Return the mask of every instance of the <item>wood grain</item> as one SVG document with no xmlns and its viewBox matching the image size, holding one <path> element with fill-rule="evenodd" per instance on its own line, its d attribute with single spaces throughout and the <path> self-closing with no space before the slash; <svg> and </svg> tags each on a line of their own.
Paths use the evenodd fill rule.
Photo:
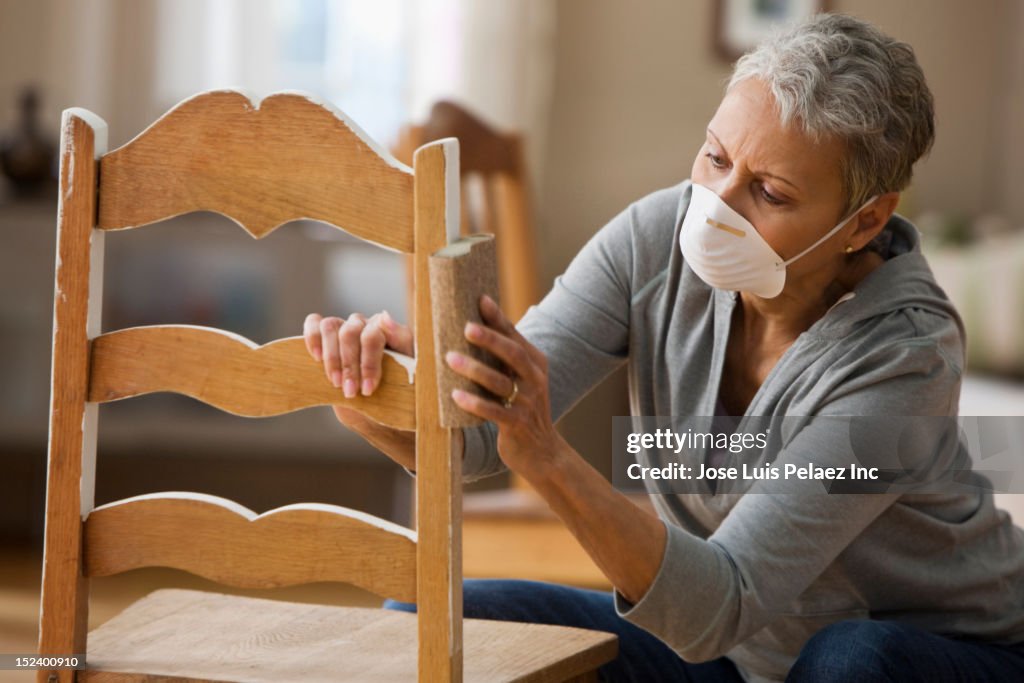
<svg viewBox="0 0 1024 683">
<path fill-rule="evenodd" d="M 231 413 L 251 417 L 275 415 L 317 405 L 344 404 L 380 423 L 406 430 L 415 429 L 415 391 L 409 374 L 414 362 L 402 356 L 405 366 L 388 353 L 383 358 L 381 383 L 373 395 L 348 398 L 327 380 L 321 364 L 310 357 L 301 337 L 290 337 L 259 346 L 242 337 L 216 329 L 183 325 L 163 325 L 130 328 L 101 335 L 92 341 L 89 401 L 104 402 L 160 391 L 169 391 L 187 395 Z"/>
<path fill-rule="evenodd" d="M 279 92 L 256 103 L 240 92 L 215 90 L 184 101 L 127 144 L 102 158 L 98 226 L 103 229 L 120 229 L 144 225 L 192 211 L 209 210 L 229 216 L 257 239 L 293 219 L 308 218 L 330 223 L 364 239 L 398 251 L 413 251 L 412 178 L 411 170 L 380 149 L 342 113 L 305 95 Z"/>
<path fill-rule="evenodd" d="M 416 562 L 415 533 L 394 524 L 339 506 L 316 504 L 291 505 L 258 515 L 226 499 L 194 493 L 164 493 L 135 497 L 96 508 L 85 521 L 85 575 L 107 576 L 142 567 L 167 567 L 180 569 L 222 584 L 245 588 L 268 588 L 324 581 L 349 582 L 383 597 L 410 602 L 416 599 Z"/>
<path fill-rule="evenodd" d="M 50 657 L 85 653 L 88 609 L 88 583 L 82 573 L 81 519 L 93 504 L 93 468 L 95 457 L 95 405 L 87 409 L 88 356 L 88 334 L 97 327 L 101 294 L 98 284 L 102 275 L 102 234 L 93 230 L 96 207 L 96 157 L 106 150 L 106 123 L 82 110 L 65 110 L 62 124 L 52 358 L 50 417 L 43 572 L 40 617 L 39 654 Z M 69 683 L 75 678 L 73 670 L 38 670 L 36 680 Z"/>
<path fill-rule="evenodd" d="M 93 683 L 196 681 L 245 681 L 251 683 L 278 683 L 282 681 L 388 683 L 416 680 L 417 664 L 411 643 L 416 639 L 416 615 L 389 610 L 309 605 L 175 589 L 162 589 L 151 594 L 90 633 L 89 669 L 79 679 Z M 465 679 L 477 683 L 550 683 L 583 679 L 577 678 L 614 657 L 618 646 L 613 634 L 565 627 L 472 619 L 465 622 Z M 148 675 L 130 675 L 144 669 Z M 437 683 L 445 679 L 421 679 Z"/>
<path fill-rule="evenodd" d="M 479 308 L 479 297 L 485 293 L 498 303 L 498 288 L 494 236 L 481 234 L 464 237 L 433 254 L 429 259 L 431 292 L 435 335 L 435 356 L 439 373 L 438 382 L 439 386 L 438 399 L 442 425 L 449 427 L 473 426 L 482 423 L 482 419 L 461 409 L 451 397 L 451 391 L 457 388 L 495 400 L 501 400 L 471 380 L 453 371 L 444 359 L 446 352 L 453 350 L 480 361 L 502 372 L 504 366 L 496 356 L 465 339 L 464 329 L 467 322 L 483 323 Z"/>
<path fill-rule="evenodd" d="M 463 674 L 461 544 L 461 454 L 455 452 L 451 429 L 441 426 L 438 399 L 438 378 L 429 271 L 429 256 L 445 246 L 457 213 L 458 201 L 458 143 L 450 138 L 419 148 L 415 156 L 415 246 L 414 261 L 415 305 L 415 340 L 417 352 L 416 415 L 417 581 L 418 608 L 420 613 L 418 630 L 420 682 L 440 681 L 462 682 Z"/>
</svg>

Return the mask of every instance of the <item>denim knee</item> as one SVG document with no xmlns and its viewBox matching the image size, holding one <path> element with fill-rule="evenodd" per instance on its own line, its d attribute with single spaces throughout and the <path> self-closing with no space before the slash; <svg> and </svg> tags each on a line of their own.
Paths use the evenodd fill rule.
<svg viewBox="0 0 1024 683">
<path fill-rule="evenodd" d="M 400 602 L 392 599 L 387 599 L 382 603 L 382 608 L 386 609 L 409 612 L 416 612 L 416 607 L 415 603 Z"/>
<path fill-rule="evenodd" d="M 787 677 L 787 682 L 813 681 L 829 681 L 833 683 L 870 683 L 894 680 L 891 675 L 900 669 L 900 661 L 906 655 L 899 641 L 898 629 L 893 625 L 881 621 L 865 620 L 845 620 L 828 625 L 809 639 L 802 649 Z"/>
</svg>

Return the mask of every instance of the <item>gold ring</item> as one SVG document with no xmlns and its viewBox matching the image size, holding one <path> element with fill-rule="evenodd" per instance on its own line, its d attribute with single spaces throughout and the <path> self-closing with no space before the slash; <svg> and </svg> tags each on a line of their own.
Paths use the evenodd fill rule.
<svg viewBox="0 0 1024 683">
<path fill-rule="evenodd" d="M 510 394 L 504 400 L 502 405 L 506 408 L 510 408 L 513 404 L 518 394 L 518 386 L 514 379 L 512 379 L 513 388 Z"/>
</svg>

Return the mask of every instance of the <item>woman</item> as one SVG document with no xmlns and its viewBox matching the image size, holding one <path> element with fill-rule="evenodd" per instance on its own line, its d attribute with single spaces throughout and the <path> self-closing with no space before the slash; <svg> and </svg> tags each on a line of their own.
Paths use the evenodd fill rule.
<svg viewBox="0 0 1024 683">
<path fill-rule="evenodd" d="M 884 416 L 956 416 L 964 354 L 963 325 L 927 268 L 914 226 L 893 213 L 916 160 L 929 150 L 933 137 L 933 101 L 911 48 L 857 19 L 823 14 L 778 34 L 739 60 L 687 181 L 638 200 L 594 235 L 547 294 L 514 328 L 488 298 L 480 303 L 486 326 L 467 326 L 467 338 L 501 358 L 509 371 L 501 373 L 453 352 L 445 357 L 451 368 L 507 400 L 503 402 L 455 392 L 456 403 L 489 422 L 456 434 L 464 443 L 464 477 L 474 479 L 506 467 L 525 477 L 558 513 L 615 587 L 611 594 L 533 582 L 466 580 L 466 616 L 558 623 L 613 631 L 620 636 L 620 657 L 601 670 L 606 680 L 1024 681 L 1024 534 L 995 509 L 988 491 L 846 495 L 653 495 L 657 518 L 643 511 L 613 487 L 558 435 L 552 424 L 618 365 L 628 361 L 633 415 Z M 371 317 L 307 318 L 305 334 L 310 351 L 347 395 L 374 391 L 384 345 L 412 354 L 410 331 L 383 313 Z M 412 435 L 384 428 L 345 408 L 336 408 L 337 418 L 412 470 Z M 826 455 L 839 438 L 815 421 L 791 436 L 785 452 L 808 450 Z M 913 444 L 936 445 L 924 432 Z"/>
</svg>

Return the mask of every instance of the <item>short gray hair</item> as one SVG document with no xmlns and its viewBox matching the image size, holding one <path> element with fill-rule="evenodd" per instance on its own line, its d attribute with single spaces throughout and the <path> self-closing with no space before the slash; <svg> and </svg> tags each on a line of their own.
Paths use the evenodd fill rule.
<svg viewBox="0 0 1024 683">
<path fill-rule="evenodd" d="M 910 184 L 913 164 L 930 149 L 934 139 L 934 102 L 912 48 L 907 44 L 896 40 L 865 21 L 843 14 L 817 14 L 803 21 L 782 27 L 737 61 L 726 89 L 747 78 L 758 77 L 767 84 L 776 101 L 783 126 L 795 119 L 814 140 L 834 135 L 847 147 L 841 172 L 847 203 L 842 216 L 864 203 L 871 195 L 903 190 Z"/>
</svg>

